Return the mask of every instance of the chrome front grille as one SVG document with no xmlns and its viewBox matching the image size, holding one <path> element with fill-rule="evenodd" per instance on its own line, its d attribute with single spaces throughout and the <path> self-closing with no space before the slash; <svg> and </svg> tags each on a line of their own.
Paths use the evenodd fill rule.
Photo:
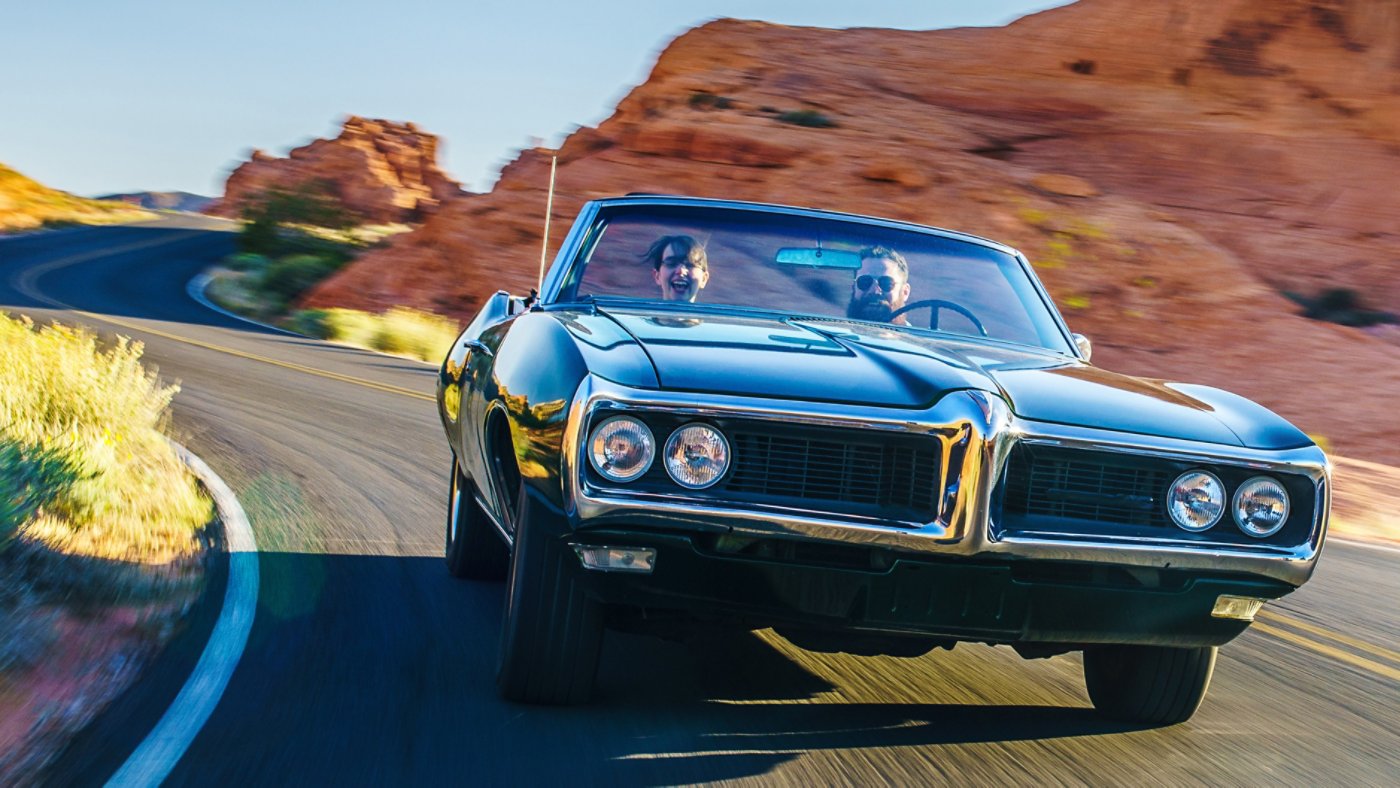
<svg viewBox="0 0 1400 788">
<path fill-rule="evenodd" d="M 1026 516 L 1064 518 L 1126 525 L 1167 526 L 1163 501 L 1172 477 L 1172 469 L 1161 464 L 1149 465 L 1134 463 L 1128 458 L 1088 452 L 1062 452 L 1023 447 L 1014 450 L 1007 471 L 1005 506 L 1008 513 Z"/>
<path fill-rule="evenodd" d="M 735 499 L 781 499 L 785 503 L 805 502 L 815 505 L 844 505 L 858 508 L 857 513 L 931 521 L 937 514 L 939 467 L 936 438 L 890 440 L 858 431 L 842 431 L 844 435 L 793 436 L 736 429 L 730 436 L 734 455 L 734 470 L 721 487 L 726 495 Z"/>
</svg>

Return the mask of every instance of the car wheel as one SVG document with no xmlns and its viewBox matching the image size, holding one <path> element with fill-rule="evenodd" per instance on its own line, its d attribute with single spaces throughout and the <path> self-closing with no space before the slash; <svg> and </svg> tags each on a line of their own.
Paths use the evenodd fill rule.
<svg viewBox="0 0 1400 788">
<path fill-rule="evenodd" d="M 1167 725 L 1186 721 L 1194 714 L 1204 698 L 1212 675 L 1218 649 L 1214 647 L 1182 648 L 1151 646 L 1113 645 L 1085 649 L 1083 661 L 1087 690 L 1096 709 L 1106 717 L 1130 722 Z"/>
<path fill-rule="evenodd" d="M 535 704 L 568 705 L 586 702 L 591 694 L 599 658 L 604 626 L 603 607 L 587 597 L 575 578 L 582 569 L 573 550 L 564 540 L 542 528 L 531 514 L 531 502 L 525 485 L 521 485 L 516 512 L 515 546 L 512 557 L 499 652 L 497 679 L 500 692 L 506 700 Z"/>
<path fill-rule="evenodd" d="M 471 481 L 464 477 L 455 459 L 452 466 L 448 502 L 445 542 L 445 559 L 450 574 L 456 577 L 480 580 L 501 580 L 506 577 L 510 556 L 507 546 L 478 504 Z"/>
</svg>

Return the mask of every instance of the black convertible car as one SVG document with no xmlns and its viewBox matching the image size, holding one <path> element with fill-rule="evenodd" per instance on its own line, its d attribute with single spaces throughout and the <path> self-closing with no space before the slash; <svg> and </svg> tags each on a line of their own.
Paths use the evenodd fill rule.
<svg viewBox="0 0 1400 788">
<path fill-rule="evenodd" d="M 509 578 L 497 678 L 505 698 L 531 703 L 574 703 L 590 695 L 605 626 L 701 622 L 773 629 L 801 648 L 862 654 L 918 655 L 963 641 L 1010 645 L 1027 658 L 1081 651 L 1089 696 L 1102 714 L 1137 722 L 1172 723 L 1190 718 L 1206 692 L 1218 647 L 1243 632 L 1262 605 L 1307 581 L 1322 547 L 1329 507 L 1329 462 L 1307 436 L 1265 408 L 1217 388 L 1121 376 L 1090 365 L 1088 340 L 1070 332 L 1022 254 L 989 240 L 908 223 L 791 207 L 675 197 L 633 196 L 586 204 L 534 299 L 497 293 L 462 334 L 441 368 L 437 402 L 454 457 L 446 539 L 446 564 L 460 578 Z"/>
</svg>

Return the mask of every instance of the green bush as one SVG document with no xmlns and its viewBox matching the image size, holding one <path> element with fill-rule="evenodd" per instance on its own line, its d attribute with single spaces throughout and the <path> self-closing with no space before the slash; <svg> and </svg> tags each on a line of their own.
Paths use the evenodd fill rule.
<svg viewBox="0 0 1400 788">
<path fill-rule="evenodd" d="M 1291 292 L 1284 292 L 1287 296 L 1304 307 L 1304 316 L 1347 326 L 1360 327 L 1400 322 L 1400 317 L 1392 313 L 1366 308 L 1361 302 L 1360 296 L 1353 290 L 1345 288 L 1334 288 L 1323 291 L 1314 298 Z"/>
<path fill-rule="evenodd" d="M 796 110 L 783 112 L 776 117 L 778 121 L 795 125 L 814 128 L 825 128 L 834 127 L 838 124 L 827 116 L 814 110 Z"/>
<path fill-rule="evenodd" d="M 705 91 L 696 91 L 689 97 L 689 106 L 696 109 L 716 109 L 721 110 L 733 108 L 733 101 L 730 97 L 716 95 Z"/>
<path fill-rule="evenodd" d="M 241 251 L 275 257 L 298 252 L 318 252 L 323 250 L 298 248 L 294 239 L 298 234 L 284 231 L 288 225 L 303 225 L 341 230 L 357 225 L 360 219 L 341 202 L 334 183 L 319 178 L 303 182 L 292 189 L 276 188 L 265 190 L 258 199 L 245 206 L 242 214 L 246 222 L 237 243 Z"/>
<path fill-rule="evenodd" d="M 277 304 L 285 304 L 337 269 L 340 265 L 339 261 L 313 254 L 296 254 L 279 259 L 271 263 L 264 271 L 258 281 L 257 288 L 260 293 Z"/>
<path fill-rule="evenodd" d="M 59 452 L 34 445 L 25 445 L 0 435 L 0 551 L 7 547 L 18 529 L 33 518 L 43 508 L 52 504 L 64 489 L 70 488 L 81 479 L 81 473 L 72 461 Z"/>
<path fill-rule="evenodd" d="M 260 272 L 266 269 L 271 261 L 265 255 L 247 252 L 243 252 L 226 257 L 223 264 L 233 271 L 243 271 Z"/>
<path fill-rule="evenodd" d="M 328 311 L 321 309 L 305 309 L 294 312 L 289 321 L 289 325 L 292 330 L 305 335 L 321 339 L 326 339 L 330 337 L 330 328 L 327 323 Z"/>
</svg>

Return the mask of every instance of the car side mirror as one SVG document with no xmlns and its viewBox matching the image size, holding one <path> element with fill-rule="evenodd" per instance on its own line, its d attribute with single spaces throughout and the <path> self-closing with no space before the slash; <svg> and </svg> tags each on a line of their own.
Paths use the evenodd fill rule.
<svg viewBox="0 0 1400 788">
<path fill-rule="evenodd" d="M 1083 361 L 1089 362 L 1092 355 L 1092 345 L 1088 337 L 1083 334 L 1073 332 L 1072 337 Z"/>
</svg>

